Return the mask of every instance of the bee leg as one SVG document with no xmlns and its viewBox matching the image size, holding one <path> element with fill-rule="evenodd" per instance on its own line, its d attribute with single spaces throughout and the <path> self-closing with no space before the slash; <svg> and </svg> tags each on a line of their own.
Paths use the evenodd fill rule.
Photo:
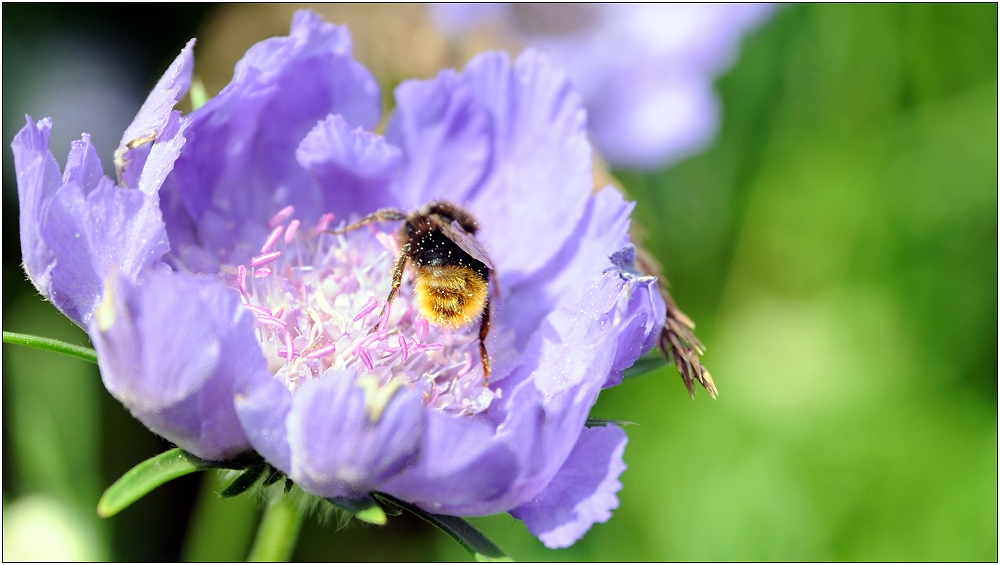
<svg viewBox="0 0 1000 565">
<path fill-rule="evenodd" d="M 490 320 L 489 299 L 487 298 L 481 320 L 479 335 L 479 349 L 485 377 L 484 386 L 488 384 L 488 380 L 491 372 L 489 359 L 485 344 L 485 339 L 489 330 Z"/>
<path fill-rule="evenodd" d="M 401 284 L 402 277 L 405 269 L 405 265 L 410 251 L 410 244 L 407 243 L 402 247 L 400 255 L 396 260 L 393 267 L 391 289 L 384 303 L 375 326 L 369 332 L 369 334 L 374 333 L 382 322 L 382 318 L 393 301 Z"/>
<path fill-rule="evenodd" d="M 336 235 L 342 234 L 364 226 L 370 223 L 385 221 L 396 221 L 405 219 L 406 215 L 397 209 L 385 208 L 376 211 L 353 223 L 341 229 L 335 230 L 324 230 L 328 233 Z"/>
</svg>

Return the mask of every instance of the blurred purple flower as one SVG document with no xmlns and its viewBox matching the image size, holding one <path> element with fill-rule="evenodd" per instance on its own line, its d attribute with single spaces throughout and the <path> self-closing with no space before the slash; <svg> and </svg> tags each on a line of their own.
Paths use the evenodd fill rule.
<svg viewBox="0 0 1000 565">
<path fill-rule="evenodd" d="M 586 428 L 585 421 L 601 389 L 621 382 L 621 371 L 653 347 L 664 323 L 664 305 L 653 278 L 636 274 L 627 231 L 632 207 L 612 188 L 592 192 L 591 157 L 581 99 L 546 57 L 528 50 L 514 62 L 501 53 L 482 53 L 460 73 L 446 69 L 432 80 L 404 82 L 396 91 L 397 108 L 383 137 L 369 131 L 380 121 L 380 90 L 369 72 L 352 58 L 348 31 L 299 11 L 290 36 L 265 40 L 247 51 L 227 88 L 187 117 L 172 109 L 191 81 L 192 45 L 187 46 L 152 92 L 114 154 L 119 184 L 104 176 L 88 136 L 74 143 L 62 175 L 47 146 L 51 121 L 29 121 L 12 143 L 17 167 L 24 266 L 37 288 L 92 336 L 106 387 L 152 430 L 202 458 L 225 459 L 252 448 L 309 492 L 326 497 L 353 497 L 377 489 L 436 513 L 464 516 L 511 512 L 549 547 L 567 547 L 617 507 L 626 436 L 618 426 Z M 335 237 L 323 228 L 387 205 L 409 210 L 435 199 L 460 202 L 482 220 L 478 238 L 491 254 L 499 287 L 488 345 L 494 368 L 487 387 L 477 353 L 477 327 L 452 330 L 431 326 L 413 310 L 408 280 L 390 311 L 379 319 L 379 301 L 387 295 L 396 242 L 391 226 L 376 225 Z"/>
<path fill-rule="evenodd" d="M 585 100 L 595 144 L 613 166 L 651 168 L 663 166 L 706 148 L 719 128 L 720 103 L 713 89 L 714 80 L 729 68 L 736 57 L 742 35 L 768 19 L 772 5 L 751 4 L 443 4 L 432 6 L 432 16 L 448 34 L 456 35 L 480 23 L 491 23 L 495 30 L 517 42 L 543 49 L 562 67 Z"/>
</svg>

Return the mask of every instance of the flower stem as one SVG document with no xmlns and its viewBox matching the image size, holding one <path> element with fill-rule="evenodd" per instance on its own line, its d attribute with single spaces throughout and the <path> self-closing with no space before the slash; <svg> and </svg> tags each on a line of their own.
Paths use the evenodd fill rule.
<svg viewBox="0 0 1000 565">
<path fill-rule="evenodd" d="M 3 342 L 27 346 L 35 348 L 57 352 L 76 357 L 93 363 L 97 363 L 96 352 L 91 348 L 84 347 L 66 343 L 58 340 L 36 336 L 11 332 L 3 331 Z"/>
<path fill-rule="evenodd" d="M 257 534 L 247 560 L 252 562 L 271 561 L 288 561 L 291 557 L 297 541 L 303 518 L 302 508 L 296 502 L 297 497 L 286 495 L 276 497 L 266 509 L 258 528 Z"/>
</svg>

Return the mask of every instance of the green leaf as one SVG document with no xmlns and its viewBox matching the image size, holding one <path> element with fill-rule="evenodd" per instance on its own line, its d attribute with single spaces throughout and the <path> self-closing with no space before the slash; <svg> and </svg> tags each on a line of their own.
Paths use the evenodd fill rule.
<svg viewBox="0 0 1000 565">
<path fill-rule="evenodd" d="M 135 466 L 106 490 L 98 503 L 97 512 L 100 517 L 107 518 L 113 516 L 164 483 L 199 470 L 215 467 L 216 463 L 203 460 L 179 448 L 175 448 L 147 460 Z"/>
<path fill-rule="evenodd" d="M 350 498 L 344 497 L 332 497 L 326 499 L 337 507 L 349 512 L 362 521 L 377 525 L 385 525 L 387 521 L 386 513 L 376 500 L 369 495 L 361 495 L 363 496 Z"/>
<path fill-rule="evenodd" d="M 3 342 L 26 346 L 60 353 L 76 357 L 93 363 L 97 363 L 97 358 L 95 350 L 91 348 L 74 345 L 53 339 L 12 332 L 3 331 Z"/>
<path fill-rule="evenodd" d="M 255 464 L 248 467 L 219 494 L 224 498 L 236 496 L 245 492 L 253 486 L 263 474 L 268 465 L 262 462 Z"/>
<path fill-rule="evenodd" d="M 661 368 L 667 365 L 667 361 L 664 355 L 658 351 L 654 351 L 637 359 L 634 364 L 623 372 L 623 380 L 630 379 L 641 376 Z"/>
<path fill-rule="evenodd" d="M 630 425 L 635 425 L 635 423 L 629 421 L 613 419 L 593 418 L 588 418 L 585 423 L 585 427 L 592 427 L 612 425 L 616 425 L 622 427 Z"/>
<path fill-rule="evenodd" d="M 386 504 L 412 513 L 442 530 L 456 541 L 472 554 L 477 561 L 513 561 L 502 550 L 481 532 L 462 518 L 435 514 L 427 512 L 409 503 L 405 502 L 383 493 L 372 493 L 378 500 Z"/>
</svg>

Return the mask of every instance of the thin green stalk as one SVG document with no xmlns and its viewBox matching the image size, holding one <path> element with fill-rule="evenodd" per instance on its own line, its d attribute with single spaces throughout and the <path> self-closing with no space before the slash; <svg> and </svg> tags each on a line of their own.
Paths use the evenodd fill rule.
<svg viewBox="0 0 1000 565">
<path fill-rule="evenodd" d="M 2 331 L 3 343 L 9 343 L 26 346 L 60 353 L 76 357 L 93 363 L 97 363 L 96 352 L 91 348 L 74 345 L 53 339 L 12 332 Z"/>
<path fill-rule="evenodd" d="M 303 519 L 303 510 L 296 501 L 298 497 L 286 495 L 276 497 L 266 509 L 258 528 L 256 538 L 250 551 L 247 561 L 256 562 L 284 562 L 290 559 L 295 547 Z"/>
</svg>

